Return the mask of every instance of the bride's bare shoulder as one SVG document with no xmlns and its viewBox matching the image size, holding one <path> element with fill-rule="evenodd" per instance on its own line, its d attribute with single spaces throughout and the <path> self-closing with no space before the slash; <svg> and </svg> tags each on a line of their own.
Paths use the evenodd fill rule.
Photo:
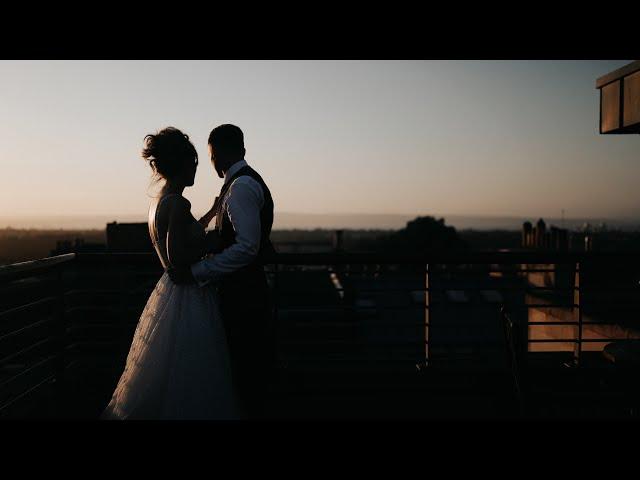
<svg viewBox="0 0 640 480">
<path fill-rule="evenodd" d="M 157 218 L 160 223 L 162 224 L 171 219 L 177 217 L 181 217 L 190 213 L 191 207 L 190 201 L 178 194 L 171 194 L 158 198 L 152 210 L 150 210 L 150 217 Z"/>
<path fill-rule="evenodd" d="M 191 205 L 190 201 L 181 195 L 177 194 L 171 194 L 173 195 L 168 195 L 164 201 L 168 207 L 173 208 L 185 208 L 190 209 Z"/>
<path fill-rule="evenodd" d="M 191 203 L 187 199 L 180 195 L 172 195 L 165 200 L 165 213 L 169 218 L 170 221 L 174 221 L 184 217 L 191 215 Z"/>
</svg>

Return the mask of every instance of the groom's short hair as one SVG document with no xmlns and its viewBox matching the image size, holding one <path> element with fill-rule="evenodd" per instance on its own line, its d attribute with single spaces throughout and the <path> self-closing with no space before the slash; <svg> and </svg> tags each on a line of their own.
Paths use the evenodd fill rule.
<svg viewBox="0 0 640 480">
<path fill-rule="evenodd" d="M 214 147 L 217 151 L 229 154 L 235 154 L 244 155 L 244 139 L 242 130 L 237 126 L 230 124 L 224 124 L 215 128 L 211 131 L 207 142 Z"/>
</svg>

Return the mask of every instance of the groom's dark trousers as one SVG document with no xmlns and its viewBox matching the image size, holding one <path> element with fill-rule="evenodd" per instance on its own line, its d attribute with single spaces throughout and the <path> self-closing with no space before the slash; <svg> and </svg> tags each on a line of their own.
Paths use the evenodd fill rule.
<svg viewBox="0 0 640 480">
<path fill-rule="evenodd" d="M 224 280 L 219 287 L 221 313 L 225 327 L 231 362 L 233 381 L 240 405 L 249 418 L 264 418 L 267 392 L 274 362 L 274 341 L 273 337 L 271 299 L 265 273 L 261 268 L 251 270 Z"/>
</svg>

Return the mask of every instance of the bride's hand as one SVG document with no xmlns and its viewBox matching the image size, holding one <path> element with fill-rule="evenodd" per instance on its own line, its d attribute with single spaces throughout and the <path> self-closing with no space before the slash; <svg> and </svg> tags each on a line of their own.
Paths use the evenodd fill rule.
<svg viewBox="0 0 640 480">
<path fill-rule="evenodd" d="M 216 215 L 218 199 L 220 197 L 216 197 L 214 201 L 214 203 L 210 210 L 202 217 L 197 221 L 205 228 L 207 228 L 207 227 L 211 221 L 215 216 Z"/>
<path fill-rule="evenodd" d="M 211 212 L 209 212 L 206 214 L 198 220 L 202 227 L 206 229 L 208 226 L 213 217 L 208 214 Z"/>
</svg>

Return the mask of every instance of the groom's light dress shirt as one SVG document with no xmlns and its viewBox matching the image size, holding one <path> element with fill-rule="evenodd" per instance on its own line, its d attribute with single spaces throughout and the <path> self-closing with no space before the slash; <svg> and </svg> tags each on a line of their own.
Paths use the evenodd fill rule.
<svg viewBox="0 0 640 480">
<path fill-rule="evenodd" d="M 250 177 L 244 175 L 235 179 L 222 199 L 222 208 L 220 216 L 226 211 L 235 231 L 235 243 L 220 253 L 200 261 L 191 266 L 192 273 L 198 284 L 202 286 L 224 275 L 235 271 L 251 263 L 257 256 L 260 245 L 261 231 L 260 212 L 264 204 L 264 194 L 260 184 Z M 247 165 L 247 161 L 243 160 L 231 166 L 224 177 L 225 186 L 229 181 L 239 170 Z"/>
</svg>

